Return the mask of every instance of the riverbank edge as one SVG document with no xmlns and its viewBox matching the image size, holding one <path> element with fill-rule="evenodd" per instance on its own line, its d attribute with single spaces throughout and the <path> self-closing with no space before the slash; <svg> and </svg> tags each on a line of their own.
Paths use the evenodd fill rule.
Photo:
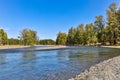
<svg viewBox="0 0 120 80">
<path fill-rule="evenodd" d="M 6 45 L 4 46 L 0 46 L 0 50 L 3 49 L 9 49 L 20 48 L 24 48 L 31 47 L 33 46 L 29 46 L 19 45 Z M 51 47 L 55 48 L 55 47 L 59 48 L 60 47 L 61 48 L 62 46 L 63 48 L 68 46 L 66 45 L 33 45 L 36 46 L 44 46 Z M 99 47 L 108 48 L 120 48 L 120 46 L 101 46 Z M 89 47 L 88 45 L 87 47 Z M 74 46 L 73 45 L 73 47 L 74 47 Z M 81 46 L 80 45 L 80 47 L 81 47 Z"/>
<path fill-rule="evenodd" d="M 120 48 L 120 46 L 102 46 L 100 47 L 107 48 Z"/>
<path fill-rule="evenodd" d="M 67 80 L 120 80 L 120 56 L 116 56 L 118 57 L 114 57 L 107 60 L 105 60 L 99 63 L 92 66 L 88 69 L 78 75 L 77 75 L 73 78 Z"/>
<path fill-rule="evenodd" d="M 6 45 L 4 46 L 0 46 L 0 50 L 9 49 L 22 48 L 27 48 L 31 46 L 29 46 L 17 45 Z"/>
<path fill-rule="evenodd" d="M 56 45 L 39 45 L 29 46 L 17 45 L 7 45 L 5 46 L 0 46 L 0 50 L 6 50 L 11 49 L 24 48 L 34 47 L 41 46 L 47 46 L 47 48 L 41 48 L 39 49 L 39 48 L 35 50 L 46 50 L 48 49 L 48 50 L 52 49 L 50 50 L 54 49 L 65 48 L 68 46 Z"/>
</svg>

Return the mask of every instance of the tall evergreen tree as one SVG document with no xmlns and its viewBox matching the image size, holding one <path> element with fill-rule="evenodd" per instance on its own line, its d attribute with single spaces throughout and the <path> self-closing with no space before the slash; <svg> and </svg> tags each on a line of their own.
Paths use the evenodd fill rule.
<svg viewBox="0 0 120 80">
<path fill-rule="evenodd" d="M 7 33 L 2 29 L 0 29 L 0 42 L 1 44 L 6 45 L 7 43 L 8 38 L 7 37 Z"/>
<path fill-rule="evenodd" d="M 105 23 L 103 19 L 103 16 L 101 14 L 100 16 L 96 16 L 96 19 L 94 23 L 95 29 L 96 27 L 98 41 L 99 42 L 103 44 L 104 40 L 103 35 L 104 37 L 104 31 Z"/>
<path fill-rule="evenodd" d="M 120 45 L 120 7 L 119 7 L 117 12 L 117 16 L 118 28 L 118 41 Z"/>
<path fill-rule="evenodd" d="M 86 39 L 85 40 L 88 45 L 95 43 L 97 43 L 97 36 L 96 29 L 95 29 L 93 24 L 86 24 L 85 29 L 85 35 Z"/>
<path fill-rule="evenodd" d="M 67 34 L 65 33 L 59 32 L 57 36 L 56 43 L 58 45 L 66 45 L 67 39 Z"/>
<path fill-rule="evenodd" d="M 117 7 L 116 3 L 112 3 L 109 7 L 109 9 L 107 11 L 107 23 L 109 31 L 108 30 L 109 34 L 108 36 L 112 37 L 108 39 L 111 39 L 109 40 L 111 45 L 113 45 L 117 44 L 118 36 L 119 28 L 118 27 L 117 14 L 116 15 L 117 11 Z"/>
<path fill-rule="evenodd" d="M 68 32 L 67 41 L 67 45 L 74 45 L 74 37 L 76 33 L 76 29 L 75 29 L 72 27 L 71 27 Z"/>
<path fill-rule="evenodd" d="M 84 25 L 82 24 L 81 24 L 77 27 L 76 32 L 76 33 L 74 37 L 74 43 L 78 45 L 80 44 L 81 45 L 85 44 L 84 43 L 84 27 L 83 29 Z"/>
</svg>

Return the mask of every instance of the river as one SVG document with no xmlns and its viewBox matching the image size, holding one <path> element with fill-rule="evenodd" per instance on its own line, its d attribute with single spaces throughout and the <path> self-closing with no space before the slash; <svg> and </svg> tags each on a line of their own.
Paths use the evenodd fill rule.
<svg viewBox="0 0 120 80">
<path fill-rule="evenodd" d="M 84 71 L 84 70 L 89 68 L 90 66 L 100 62 L 101 61 L 114 57 L 120 55 L 120 49 L 105 48 L 95 47 L 73 47 L 75 48 L 61 50 L 57 50 L 41 51 L 23 51 L 23 49 L 17 49 L 20 51 L 16 51 L 16 49 L 4 51 L 0 51 L 0 80 L 66 80 Z M 33 48 L 37 48 L 35 47 L 30 47 Z"/>
</svg>

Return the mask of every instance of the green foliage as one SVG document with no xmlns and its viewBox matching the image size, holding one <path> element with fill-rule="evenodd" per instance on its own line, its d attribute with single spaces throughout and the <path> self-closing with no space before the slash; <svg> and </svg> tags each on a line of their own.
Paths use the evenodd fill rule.
<svg viewBox="0 0 120 80">
<path fill-rule="evenodd" d="M 21 31 L 21 35 L 19 36 L 21 36 L 21 40 L 22 40 L 24 45 L 32 45 L 36 44 L 37 38 L 37 32 L 33 30 L 29 29 L 24 29 Z"/>
<path fill-rule="evenodd" d="M 112 37 L 108 39 L 110 39 L 109 42 L 112 46 L 113 45 L 117 44 L 119 36 L 119 30 L 120 32 L 118 20 L 119 15 L 118 17 L 117 12 L 118 12 L 116 3 L 112 3 L 109 7 L 109 9 L 107 11 L 107 19 L 108 31 L 109 35 L 107 36 Z"/>
<path fill-rule="evenodd" d="M 58 45 L 66 45 L 67 39 L 67 35 L 68 34 L 64 33 L 59 32 L 57 36 L 56 43 Z"/>
<path fill-rule="evenodd" d="M 69 29 L 68 33 L 67 42 L 66 44 L 69 45 L 96 45 L 96 43 L 100 44 L 105 45 L 109 43 L 111 45 L 115 45 L 119 43 L 120 45 L 120 7 L 118 8 L 116 4 L 117 3 L 112 3 L 109 7 L 109 9 L 107 11 L 107 23 L 105 22 L 103 17 L 102 15 L 98 16 L 95 17 L 95 19 L 94 24 L 86 24 L 86 26 L 83 26 L 83 24 L 80 24 L 77 28 L 73 28 L 73 27 Z M 57 39 L 57 41 L 62 40 L 61 38 Z M 59 43 L 60 42 L 56 43 L 59 44 Z"/>
<path fill-rule="evenodd" d="M 81 24 L 77 27 L 76 32 L 76 33 L 74 37 L 74 42 L 76 45 L 81 44 L 81 45 L 84 44 L 84 31 L 83 24 Z"/>
<path fill-rule="evenodd" d="M 86 24 L 85 29 L 85 36 L 83 37 L 87 38 L 85 40 L 88 45 L 95 43 L 97 43 L 97 34 L 96 29 L 93 24 Z"/>
<path fill-rule="evenodd" d="M 55 45 L 55 41 L 51 39 L 43 39 L 45 40 L 41 40 L 38 42 L 42 45 Z"/>
<path fill-rule="evenodd" d="M 94 25 L 96 29 L 97 34 L 98 42 L 103 42 L 105 40 L 103 38 L 104 34 L 102 33 L 104 33 L 105 21 L 104 23 L 103 16 L 101 14 L 100 16 L 96 16 L 96 20 L 94 21 Z"/>
<path fill-rule="evenodd" d="M 67 45 L 74 45 L 74 37 L 76 33 L 76 28 L 75 30 L 72 26 L 69 30 L 67 40 Z"/>
<path fill-rule="evenodd" d="M 116 15 L 117 15 L 117 19 L 118 27 L 118 38 L 117 39 L 120 44 L 120 8 L 119 8 Z"/>
<path fill-rule="evenodd" d="M 22 42 L 18 39 L 17 39 L 12 38 L 8 39 L 8 44 L 11 45 L 20 45 L 21 43 Z"/>
<path fill-rule="evenodd" d="M 7 38 L 8 40 L 7 36 L 7 33 L 2 29 L 0 29 L 0 43 L 4 45 L 8 44 L 7 43 Z"/>
</svg>

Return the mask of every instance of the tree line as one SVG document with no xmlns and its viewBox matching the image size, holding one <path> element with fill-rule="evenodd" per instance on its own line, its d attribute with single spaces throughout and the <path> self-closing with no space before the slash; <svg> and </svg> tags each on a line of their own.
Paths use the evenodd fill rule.
<svg viewBox="0 0 120 80">
<path fill-rule="evenodd" d="M 29 29 L 23 29 L 20 33 L 20 34 L 17 39 L 7 37 L 7 33 L 2 29 L 0 29 L 0 45 L 40 45 L 38 44 L 45 45 L 55 45 L 53 44 L 62 45 L 120 45 L 120 7 L 118 7 L 116 3 L 112 3 L 106 11 L 107 15 L 107 17 L 106 19 L 101 15 L 95 17 L 95 21 L 93 23 L 85 24 L 86 25 L 82 24 L 78 25 L 76 28 L 72 27 L 68 30 L 68 33 L 59 32 L 57 36 L 56 41 L 55 41 L 51 39 L 39 40 L 39 37 L 37 36 L 37 32 L 33 30 Z"/>
<path fill-rule="evenodd" d="M 32 45 L 30 46 L 35 45 L 55 45 L 56 44 L 54 40 L 50 39 L 39 40 L 38 35 L 37 37 L 37 32 L 33 30 L 29 29 L 24 29 L 21 31 L 19 36 L 17 37 L 19 38 L 9 38 L 7 37 L 7 33 L 2 29 L 0 29 L 0 45 Z"/>
<path fill-rule="evenodd" d="M 56 41 L 56 44 L 61 45 L 65 45 L 63 44 L 68 45 L 120 45 L 120 7 L 117 6 L 117 3 L 112 3 L 106 11 L 107 14 L 107 18 L 106 19 L 101 15 L 95 17 L 95 21 L 93 23 L 87 24 L 86 25 L 82 24 L 78 25 L 78 27 L 76 28 L 71 27 L 68 31 L 68 34 L 60 32 L 58 33 Z"/>
</svg>

